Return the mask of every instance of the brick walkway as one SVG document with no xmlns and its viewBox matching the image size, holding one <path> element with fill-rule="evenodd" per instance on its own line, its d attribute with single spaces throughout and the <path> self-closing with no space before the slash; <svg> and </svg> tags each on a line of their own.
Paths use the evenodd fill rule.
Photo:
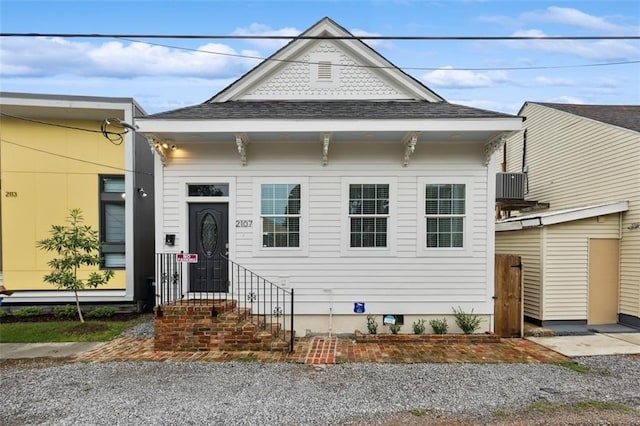
<svg viewBox="0 0 640 426">
<path fill-rule="evenodd" d="M 504 339 L 499 343 L 475 344 L 450 344 L 419 342 L 383 343 L 355 343 L 352 339 L 342 338 L 315 337 L 295 339 L 295 353 L 249 351 L 176 352 L 154 350 L 153 339 L 139 339 L 127 337 L 114 339 L 91 351 L 81 354 L 72 360 L 77 361 L 94 362 L 117 361 L 205 361 L 216 362 L 239 361 L 283 362 L 314 364 L 332 364 L 361 362 L 366 363 L 531 363 L 564 362 L 571 361 L 567 357 L 524 339 Z"/>
</svg>

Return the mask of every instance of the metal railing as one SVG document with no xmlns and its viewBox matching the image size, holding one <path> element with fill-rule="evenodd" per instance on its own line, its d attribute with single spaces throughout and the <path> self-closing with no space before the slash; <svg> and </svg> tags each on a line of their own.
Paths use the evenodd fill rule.
<svg viewBox="0 0 640 426">
<path fill-rule="evenodd" d="M 160 307 L 173 303 L 196 304 L 221 302 L 226 301 L 235 301 L 235 305 L 230 309 L 239 312 L 246 311 L 247 320 L 268 331 L 276 338 L 282 339 L 288 343 L 290 352 L 294 351 L 294 290 L 281 287 L 222 255 L 215 255 L 208 258 L 198 257 L 197 262 L 181 253 L 157 253 L 155 279 L 156 305 Z M 237 315 L 240 320 L 244 315 Z M 213 315 L 217 315 L 214 307 Z"/>
</svg>

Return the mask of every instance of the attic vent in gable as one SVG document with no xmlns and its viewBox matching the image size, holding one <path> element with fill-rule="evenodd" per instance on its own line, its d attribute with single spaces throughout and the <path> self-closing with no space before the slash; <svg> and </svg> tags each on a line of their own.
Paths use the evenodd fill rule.
<svg viewBox="0 0 640 426">
<path fill-rule="evenodd" d="M 329 61 L 322 61 L 318 62 L 318 72 L 317 79 L 323 81 L 332 80 L 332 63 Z"/>
<path fill-rule="evenodd" d="M 311 87 L 318 88 L 325 88 L 337 86 L 339 84 L 340 68 L 337 64 L 339 64 L 339 54 L 323 52 L 321 53 L 315 53 L 310 55 L 311 65 L 309 70 Z"/>
</svg>

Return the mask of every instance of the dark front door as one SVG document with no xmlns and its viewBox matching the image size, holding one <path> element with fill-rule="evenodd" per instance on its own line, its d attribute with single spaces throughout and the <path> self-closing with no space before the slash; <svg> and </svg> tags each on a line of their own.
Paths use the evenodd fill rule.
<svg viewBox="0 0 640 426">
<path fill-rule="evenodd" d="M 190 263 L 189 276 L 189 292 L 227 292 L 228 287 L 227 262 L 221 255 L 226 255 L 228 239 L 228 204 L 189 204 L 189 211 L 190 253 L 198 253 L 198 263 Z"/>
</svg>

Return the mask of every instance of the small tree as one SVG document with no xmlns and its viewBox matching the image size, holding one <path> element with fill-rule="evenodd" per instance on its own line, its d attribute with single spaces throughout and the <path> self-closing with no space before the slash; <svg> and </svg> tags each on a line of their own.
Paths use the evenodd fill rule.
<svg viewBox="0 0 640 426">
<path fill-rule="evenodd" d="M 79 301 L 78 290 L 97 287 L 106 284 L 114 275 L 112 269 L 100 272 L 91 272 L 86 281 L 78 278 L 78 270 L 83 266 L 92 266 L 101 264 L 99 233 L 87 225 L 82 225 L 84 219 L 80 209 L 71 209 L 69 217 L 67 218 L 68 226 L 60 225 L 52 225 L 50 232 L 50 237 L 37 242 L 37 247 L 48 252 L 53 251 L 60 256 L 48 262 L 48 266 L 52 269 L 51 273 L 44 276 L 44 280 L 60 289 L 73 291 L 75 295 L 76 305 L 80 321 L 84 323 Z"/>
</svg>

